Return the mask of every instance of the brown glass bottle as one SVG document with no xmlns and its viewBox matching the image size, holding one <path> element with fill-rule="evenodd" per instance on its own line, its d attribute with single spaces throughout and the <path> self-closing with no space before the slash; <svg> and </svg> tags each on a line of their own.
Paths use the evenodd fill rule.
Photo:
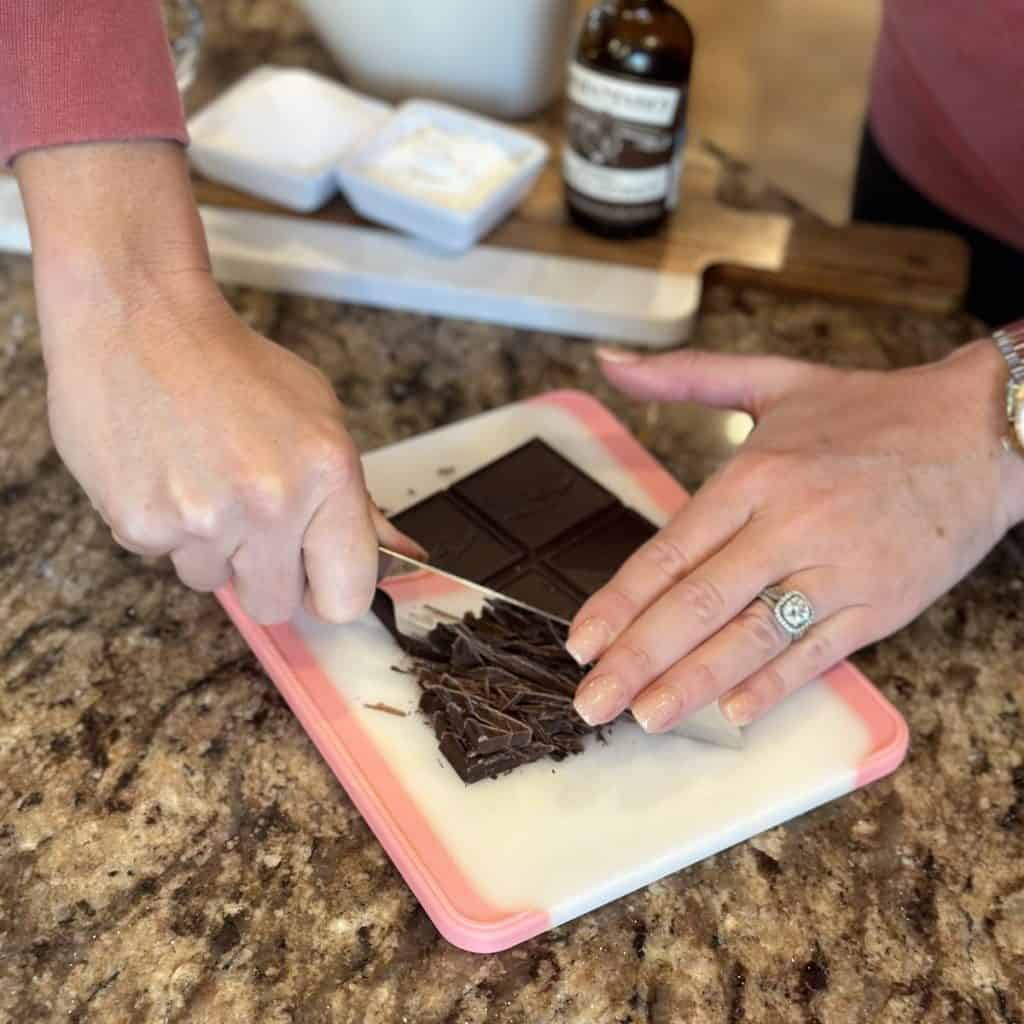
<svg viewBox="0 0 1024 1024">
<path fill-rule="evenodd" d="M 677 202 L 685 130 L 687 98 L 695 41 L 688 20 L 666 0 L 601 0 L 587 14 L 570 64 L 563 164 L 566 203 L 571 220 L 593 233 L 615 238 L 641 237 L 658 231 Z"/>
</svg>

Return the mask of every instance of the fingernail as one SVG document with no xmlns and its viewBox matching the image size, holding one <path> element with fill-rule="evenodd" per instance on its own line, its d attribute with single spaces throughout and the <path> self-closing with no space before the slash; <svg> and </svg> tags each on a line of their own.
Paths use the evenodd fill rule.
<svg viewBox="0 0 1024 1024">
<path fill-rule="evenodd" d="M 608 362 L 622 364 L 639 362 L 643 357 L 638 353 L 633 351 L 607 346 L 599 346 L 596 351 L 598 358 Z"/>
<path fill-rule="evenodd" d="M 429 560 L 429 552 L 418 542 L 404 533 L 397 533 L 395 543 L 386 545 L 401 551 L 405 551 L 409 556 L 421 561 L 425 562 Z"/>
<path fill-rule="evenodd" d="M 653 696 L 638 702 L 632 707 L 633 715 L 644 730 L 649 733 L 657 733 L 666 731 L 673 727 L 682 718 L 683 704 L 677 693 L 670 689 L 664 687 Z"/>
<path fill-rule="evenodd" d="M 580 666 L 585 666 L 594 662 L 607 646 L 611 638 L 611 630 L 604 620 L 597 618 L 589 618 L 571 630 L 566 641 L 566 650 Z"/>
<path fill-rule="evenodd" d="M 577 691 L 574 701 L 575 709 L 588 725 L 593 726 L 603 724 L 615 718 L 626 707 L 628 700 L 625 689 L 619 679 L 612 675 L 602 675 L 588 681 Z"/>
<path fill-rule="evenodd" d="M 730 698 L 723 698 L 720 702 L 720 709 L 725 717 L 734 725 L 738 727 L 748 725 L 756 716 L 758 709 L 758 702 L 752 695 L 742 693 Z"/>
</svg>

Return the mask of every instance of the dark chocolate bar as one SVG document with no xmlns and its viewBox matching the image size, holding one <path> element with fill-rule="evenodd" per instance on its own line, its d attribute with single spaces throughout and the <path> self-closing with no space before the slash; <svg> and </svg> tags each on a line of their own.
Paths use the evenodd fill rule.
<svg viewBox="0 0 1024 1024">
<path fill-rule="evenodd" d="M 427 547 L 434 565 L 567 620 L 657 528 L 542 441 L 534 439 L 392 518 L 395 525 Z M 411 659 L 422 693 L 420 709 L 432 723 L 442 754 L 466 783 L 494 777 L 546 756 L 558 760 L 583 750 L 583 738 L 592 731 L 575 712 L 571 701 L 584 672 L 564 650 L 566 629 L 507 604 L 487 605 L 479 615 L 437 625 L 424 639 L 399 634 L 390 598 L 380 593 L 373 608 Z"/>
</svg>

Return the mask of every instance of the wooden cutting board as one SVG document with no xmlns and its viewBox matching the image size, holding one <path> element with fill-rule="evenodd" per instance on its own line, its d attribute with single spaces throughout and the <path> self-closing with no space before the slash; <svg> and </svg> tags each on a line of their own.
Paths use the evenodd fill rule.
<svg viewBox="0 0 1024 1024">
<path fill-rule="evenodd" d="M 694 275 L 837 300 L 901 306 L 926 312 L 950 313 L 960 306 L 967 286 L 968 250 L 958 237 L 937 231 L 859 224 L 833 227 L 814 220 L 729 207 L 717 198 L 721 169 L 718 159 L 698 143 L 691 146 L 687 155 L 679 210 L 659 237 L 622 243 L 593 237 L 569 223 L 564 213 L 560 161 L 561 112 L 557 107 L 538 119 L 522 125 L 551 144 L 552 159 L 535 188 L 517 211 L 485 239 L 481 249 L 491 247 L 677 275 Z M 198 200 L 207 205 L 271 213 L 286 212 L 269 203 L 196 176 L 194 180 Z M 340 196 L 309 218 L 325 223 L 364 225 Z"/>
</svg>

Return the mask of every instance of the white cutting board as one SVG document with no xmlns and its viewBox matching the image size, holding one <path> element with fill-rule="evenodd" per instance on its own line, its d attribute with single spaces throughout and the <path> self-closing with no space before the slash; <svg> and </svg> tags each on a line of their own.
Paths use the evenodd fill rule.
<svg viewBox="0 0 1024 1024">
<path fill-rule="evenodd" d="M 668 347 L 686 339 L 692 328 L 701 298 L 701 274 L 661 271 L 483 244 L 459 255 L 441 253 L 426 244 L 386 230 L 210 206 L 200 207 L 215 276 L 221 283 L 255 287 L 377 307 L 495 323 L 585 337 L 617 340 L 653 347 Z M 30 241 L 16 180 L 0 175 L 0 252 L 30 253 Z M 780 266 L 785 239 L 784 226 L 779 217 L 765 242 L 765 256 L 750 264 L 770 268 Z"/>
<path fill-rule="evenodd" d="M 606 744 L 592 743 L 584 753 L 559 763 L 542 761 L 467 787 L 438 753 L 433 730 L 415 710 L 419 694 L 413 679 L 390 670 L 403 656 L 376 618 L 343 627 L 322 625 L 301 614 L 286 626 L 261 628 L 245 617 L 228 591 L 221 600 L 441 933 L 454 944 L 477 953 L 507 948 L 895 770 L 906 752 L 907 728 L 898 713 L 858 671 L 847 663 L 801 691 L 747 731 L 745 750 L 728 750 L 676 736 L 647 736 L 631 721 L 616 723 Z M 454 477 L 437 471 L 452 466 L 460 477 L 534 436 L 542 438 L 643 514 L 662 521 L 686 498 L 676 483 L 598 402 L 578 392 L 559 392 L 494 411 L 368 454 L 364 461 L 369 488 L 380 505 L 393 511 L 448 485 Z M 410 712 L 401 718 L 366 706 L 377 702 Z"/>
</svg>

